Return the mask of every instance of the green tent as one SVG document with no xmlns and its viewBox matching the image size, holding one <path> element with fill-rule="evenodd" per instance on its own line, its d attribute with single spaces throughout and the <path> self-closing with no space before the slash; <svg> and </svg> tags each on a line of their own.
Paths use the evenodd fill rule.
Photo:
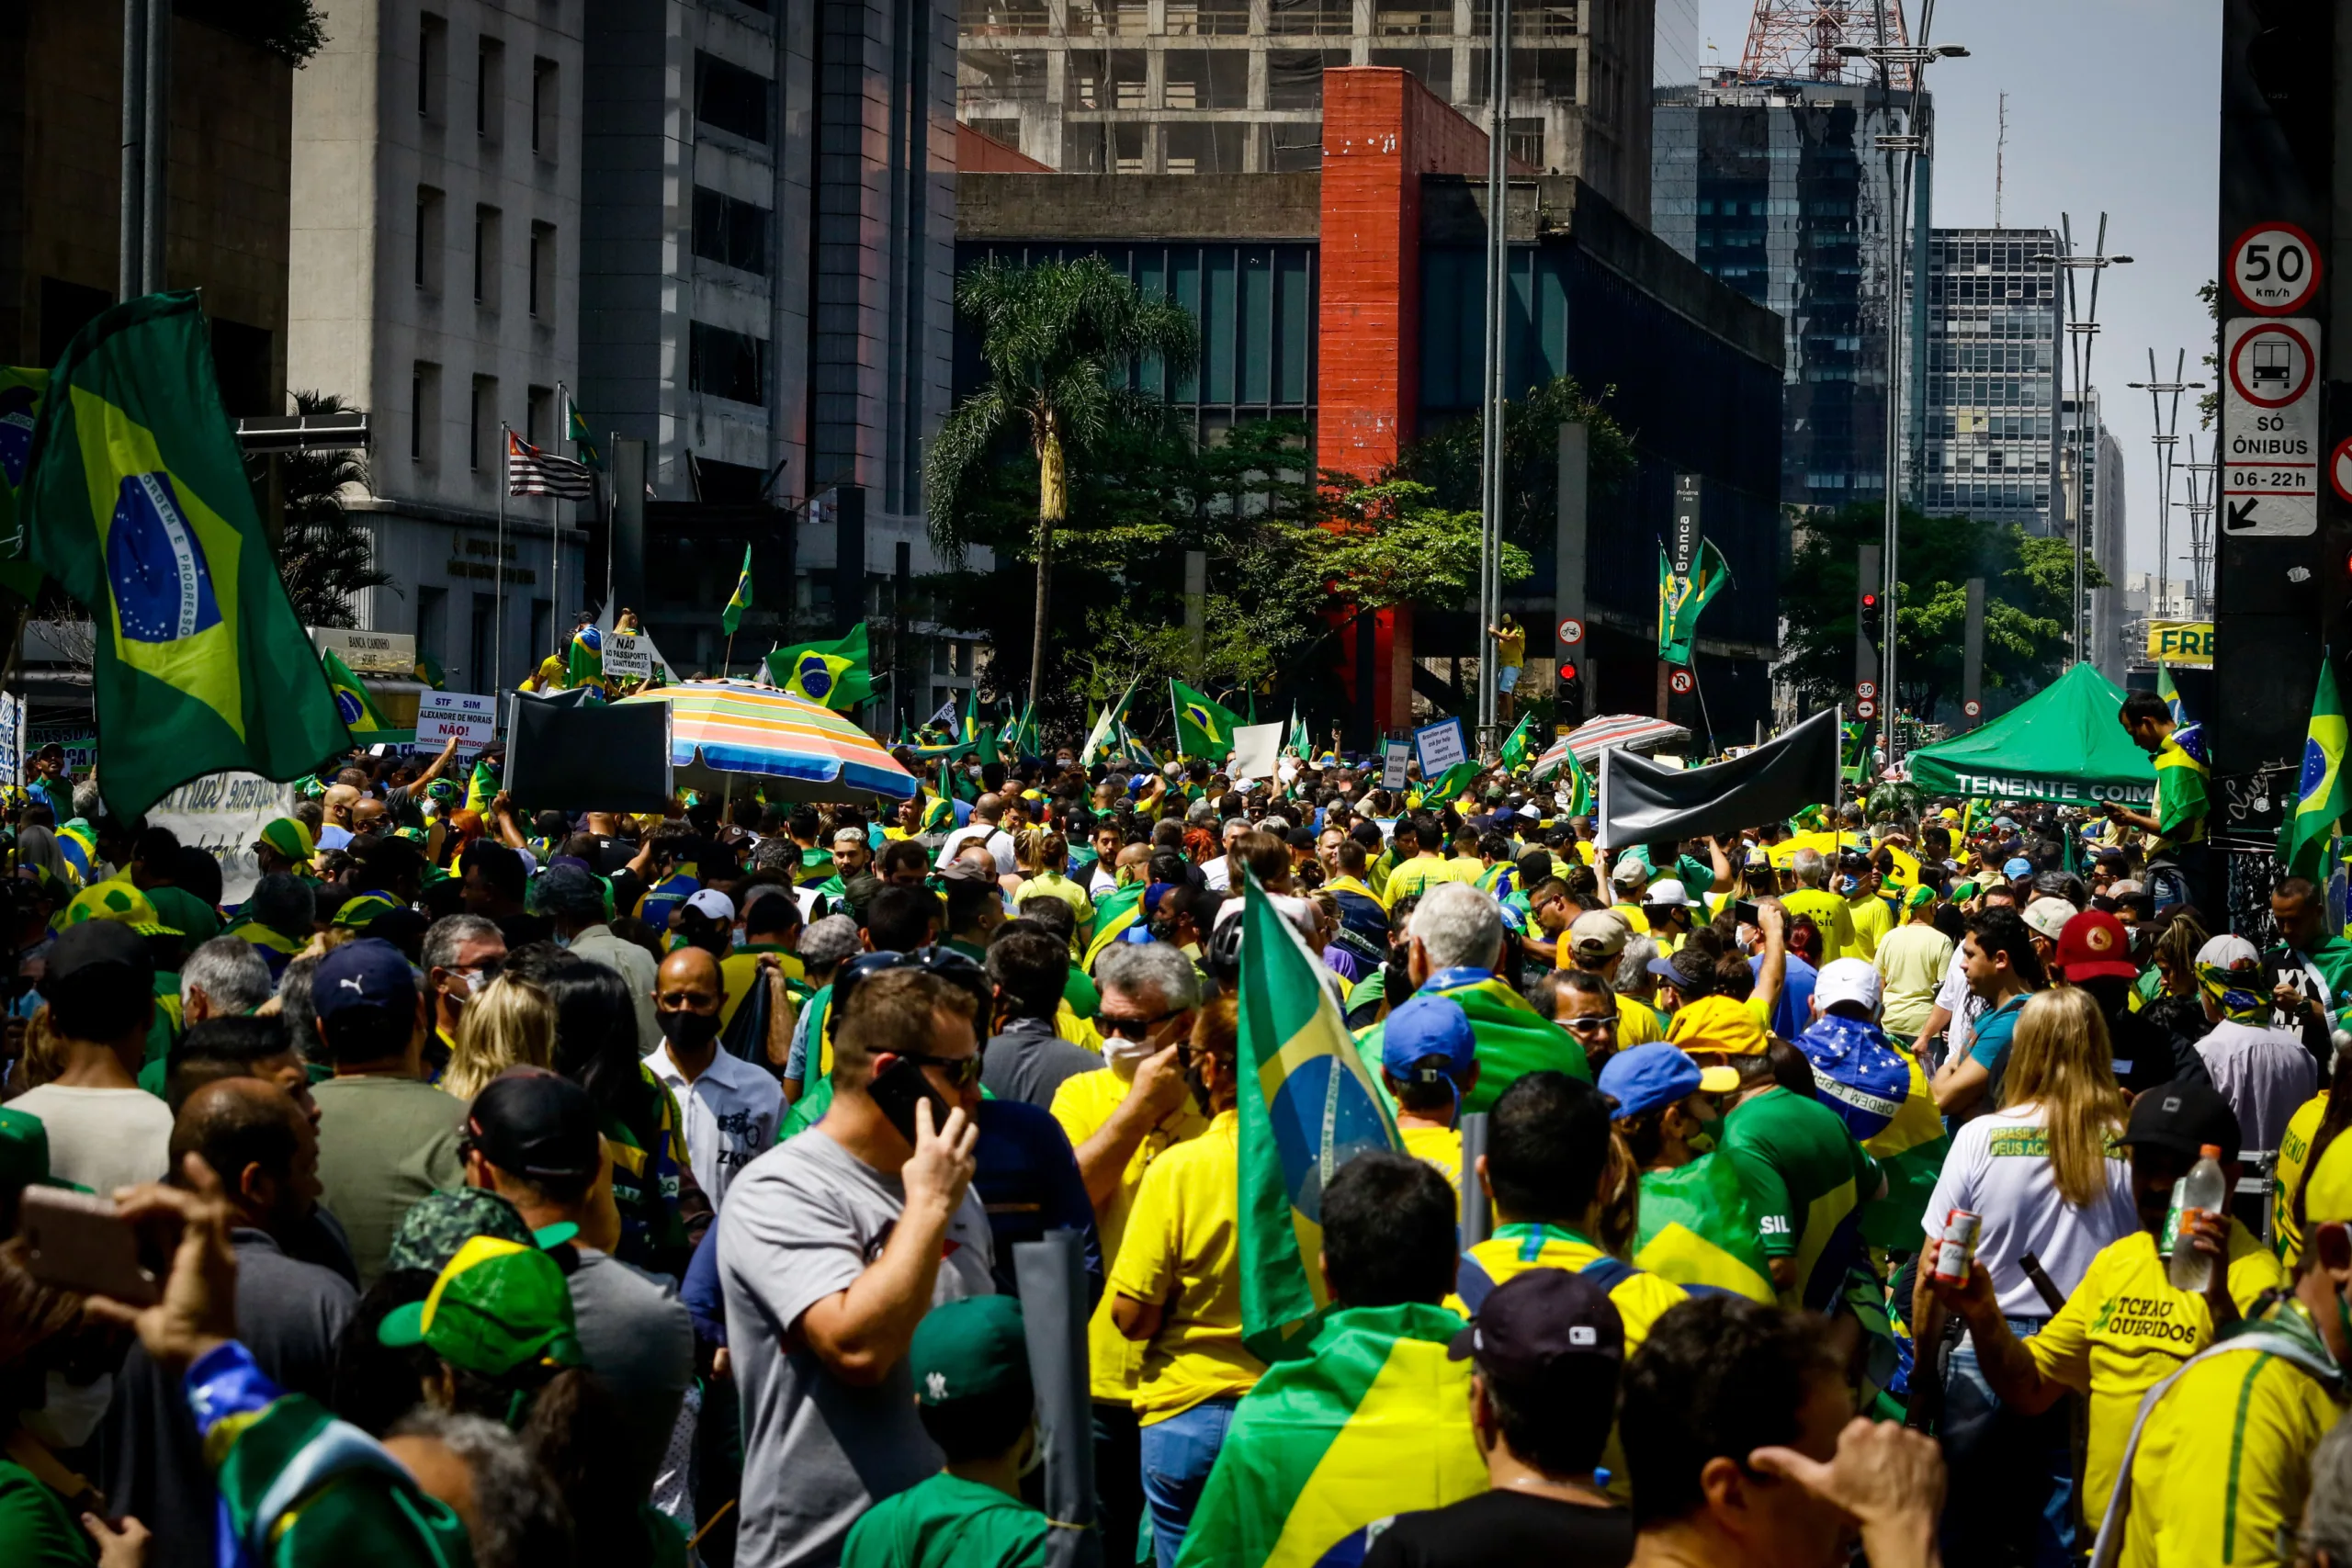
<svg viewBox="0 0 2352 1568">
<path fill-rule="evenodd" d="M 1913 782 L 1928 794 L 1982 798 L 2030 800 L 2094 807 L 2110 802 L 2145 807 L 2154 798 L 2154 771 L 2151 760 L 2131 739 L 2117 718 L 2125 694 L 2089 665 L 2076 662 L 2054 683 L 2007 714 L 1952 740 L 1915 750 L 1908 758 Z"/>
</svg>

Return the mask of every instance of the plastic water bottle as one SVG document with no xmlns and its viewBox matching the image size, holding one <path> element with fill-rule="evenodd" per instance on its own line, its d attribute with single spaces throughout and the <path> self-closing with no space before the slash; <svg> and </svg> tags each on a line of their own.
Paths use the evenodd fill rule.
<svg viewBox="0 0 2352 1568">
<path fill-rule="evenodd" d="M 2220 1163 L 2222 1152 L 2217 1145 L 2200 1145 L 2200 1157 L 2188 1174 L 2176 1184 L 2165 1230 L 2164 1244 L 2169 1254 L 2168 1279 L 2174 1289 L 2199 1294 L 2208 1288 L 2212 1265 L 2211 1258 L 2182 1243 L 2186 1216 L 2191 1213 L 2211 1214 L 2225 1213 L 2229 1196 Z"/>
</svg>

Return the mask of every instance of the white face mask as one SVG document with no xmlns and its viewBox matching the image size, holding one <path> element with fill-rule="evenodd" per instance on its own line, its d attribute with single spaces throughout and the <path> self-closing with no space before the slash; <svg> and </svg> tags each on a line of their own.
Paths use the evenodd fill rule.
<svg viewBox="0 0 2352 1568">
<path fill-rule="evenodd" d="M 73 1384 L 58 1370 L 47 1373 L 45 1404 L 41 1409 L 20 1412 L 20 1425 L 36 1438 L 53 1450 L 71 1450 L 84 1446 L 94 1436 L 110 1403 L 113 1387 L 113 1375 L 106 1374 L 87 1384 Z"/>
<path fill-rule="evenodd" d="M 1104 1035 L 1102 1040 L 1105 1062 L 1123 1078 L 1130 1077 L 1142 1061 L 1156 1053 L 1156 1048 L 1147 1042 L 1131 1040 L 1120 1035 Z"/>
</svg>

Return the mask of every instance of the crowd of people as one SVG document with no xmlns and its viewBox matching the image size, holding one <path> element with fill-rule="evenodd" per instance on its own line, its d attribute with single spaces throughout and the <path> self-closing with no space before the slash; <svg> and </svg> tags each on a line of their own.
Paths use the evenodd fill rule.
<svg viewBox="0 0 2352 1568">
<path fill-rule="evenodd" d="M 1239 781 L 1207 761 L 1106 767 L 1069 749 L 1007 762 L 955 765 L 907 801 L 867 807 L 683 796 L 662 816 L 532 811 L 454 757 L 353 757 L 254 838 L 258 878 L 229 901 L 215 856 L 104 808 L 101 789 L 45 756 L 15 818 L 0 905 L 13 954 L 0 1160 L 0 1562 L 40 1568 L 308 1563 L 919 1568 L 1067 1561 L 1072 1534 L 1119 1568 L 1285 1564 L 2013 1564 L 2352 1563 L 2352 1439 L 2338 1430 L 2352 1332 L 2352 951 L 2312 882 L 2279 882 L 2260 939 L 2218 929 L 2179 851 L 2202 834 L 2176 795 L 2147 815 L 1921 799 L 1902 789 L 1690 842 L 1603 843 L 1555 779 L 1498 766 L 1447 797 L 1330 755 Z M 1279 1347 L 1246 1331 L 1242 1201 L 1252 964 L 1243 907 L 1261 898 L 1295 931 L 1395 1129 L 1391 1145 L 1319 1174 L 1312 1330 Z M 1016 1247 L 1072 1232 L 1084 1281 L 1086 1427 L 1044 1420 Z M 153 1291 L 68 1288 L 67 1190 L 115 1200 Z M 1074 1517 L 1046 1511 L 1046 1436 L 1089 1449 L 1093 1495 Z M 2209 1158 L 2239 1197 L 2217 1211 L 2180 1201 Z"/>
</svg>

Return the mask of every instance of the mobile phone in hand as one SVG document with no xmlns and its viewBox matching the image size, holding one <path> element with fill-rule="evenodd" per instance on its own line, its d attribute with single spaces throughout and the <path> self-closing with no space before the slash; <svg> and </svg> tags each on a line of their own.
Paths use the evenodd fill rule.
<svg viewBox="0 0 2352 1568">
<path fill-rule="evenodd" d="M 926 1079 L 919 1064 L 901 1056 L 873 1078 L 867 1091 L 888 1119 L 911 1146 L 917 1140 L 916 1104 L 928 1098 L 933 1107 L 933 1124 L 935 1132 L 944 1126 L 950 1107 Z"/>
<path fill-rule="evenodd" d="M 44 1187 L 28 1187 L 20 1201 L 20 1232 L 26 1241 L 28 1271 L 43 1283 L 85 1294 L 99 1294 L 136 1306 L 151 1305 L 160 1300 L 164 1260 L 149 1256 L 144 1238 L 110 1200 Z"/>
</svg>

